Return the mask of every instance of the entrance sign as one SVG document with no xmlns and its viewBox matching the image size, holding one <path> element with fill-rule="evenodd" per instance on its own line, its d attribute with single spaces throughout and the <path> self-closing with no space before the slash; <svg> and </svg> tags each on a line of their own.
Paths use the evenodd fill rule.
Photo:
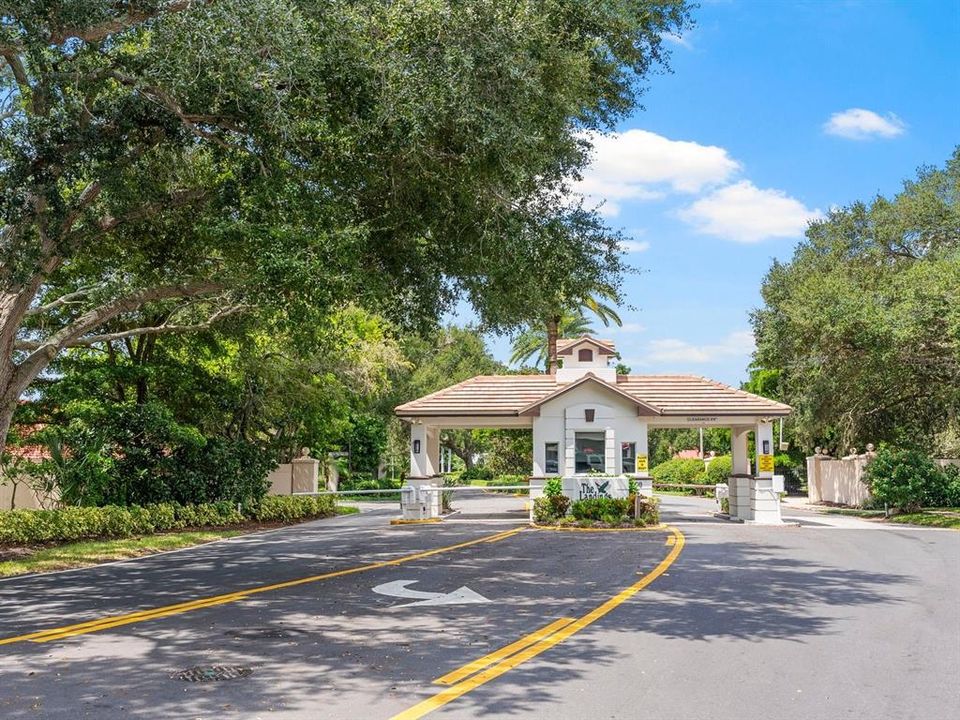
<svg viewBox="0 0 960 720">
<path fill-rule="evenodd" d="M 405 607 L 487 603 L 491 601 L 465 586 L 459 588 L 449 593 L 442 593 L 413 590 L 406 587 L 419 582 L 416 580 L 398 580 L 382 584 L 372 588 L 373 592 L 383 595 L 407 599 L 413 599 L 417 602 L 414 602 L 393 606 L 397 608 Z"/>
<path fill-rule="evenodd" d="M 774 472 L 774 456 L 767 454 L 760 454 L 758 460 L 758 470 L 762 472 Z"/>
<path fill-rule="evenodd" d="M 623 476 L 574 476 L 562 478 L 563 493 L 573 501 L 603 497 L 612 498 L 626 498 L 629 494 L 629 483 L 627 478 Z"/>
</svg>

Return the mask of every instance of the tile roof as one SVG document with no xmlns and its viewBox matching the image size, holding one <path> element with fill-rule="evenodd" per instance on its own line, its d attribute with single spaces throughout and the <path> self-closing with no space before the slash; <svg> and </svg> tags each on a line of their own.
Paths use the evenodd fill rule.
<svg viewBox="0 0 960 720">
<path fill-rule="evenodd" d="M 600 349 L 605 354 L 616 354 L 614 340 L 593 338 L 592 336 L 586 335 L 575 338 L 562 338 L 557 340 L 557 346 L 558 354 L 567 354 L 569 348 L 581 343 L 586 342 L 592 344 Z"/>
<path fill-rule="evenodd" d="M 792 412 L 789 406 L 699 376 L 689 375 L 619 375 L 615 389 L 635 397 L 639 401 L 658 410 L 660 415 L 671 416 L 714 415 L 754 415 L 783 416 Z M 562 387 L 553 375 L 496 375 L 492 376 L 478 376 L 397 407 L 395 413 L 402 417 L 433 416 L 517 416 L 522 410 L 543 400 Z M 598 379 L 601 384 L 609 385 Z"/>
</svg>

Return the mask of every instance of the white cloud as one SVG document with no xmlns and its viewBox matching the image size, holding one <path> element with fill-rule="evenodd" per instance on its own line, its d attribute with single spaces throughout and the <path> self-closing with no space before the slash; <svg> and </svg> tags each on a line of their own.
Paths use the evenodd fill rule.
<svg viewBox="0 0 960 720">
<path fill-rule="evenodd" d="M 639 323 L 626 322 L 619 326 L 611 326 L 608 330 L 611 332 L 623 334 L 634 333 L 641 333 L 646 331 L 646 326 Z"/>
<path fill-rule="evenodd" d="M 698 232 L 742 243 L 756 243 L 770 238 L 795 237 L 802 235 L 809 221 L 820 217 L 822 212 L 808 208 L 798 200 L 779 190 L 758 188 L 749 181 L 745 180 L 715 190 L 679 212 L 681 219 L 693 226 Z"/>
<path fill-rule="evenodd" d="M 858 108 L 853 108 L 840 112 L 834 113 L 823 127 L 825 133 L 853 140 L 866 140 L 876 138 L 883 138 L 887 139 L 899 136 L 905 132 L 906 124 L 892 112 L 884 116 L 869 110 Z"/>
<path fill-rule="evenodd" d="M 755 349 L 753 334 L 748 330 L 741 330 L 730 333 L 717 344 L 697 345 L 684 340 L 673 338 L 652 340 L 644 359 L 650 362 L 681 364 L 700 364 L 713 362 L 724 358 L 749 356 Z"/>
<path fill-rule="evenodd" d="M 626 253 L 640 253 L 649 250 L 650 246 L 650 241 L 623 240 L 620 244 L 620 248 Z"/>
<path fill-rule="evenodd" d="M 693 49 L 693 46 L 689 39 L 689 36 L 685 37 L 671 32 L 661 34 L 661 39 L 675 45 L 680 46 L 688 50 Z"/>
<path fill-rule="evenodd" d="M 619 133 L 603 134 L 590 133 L 588 137 L 594 148 L 593 162 L 585 172 L 583 180 L 574 186 L 574 191 L 595 201 L 606 201 L 600 212 L 608 216 L 618 215 L 623 200 L 652 200 L 664 197 L 667 190 L 684 193 L 697 193 L 706 187 L 728 181 L 741 167 L 723 147 L 703 145 L 689 141 L 675 141 L 649 131 L 634 129 Z"/>
</svg>

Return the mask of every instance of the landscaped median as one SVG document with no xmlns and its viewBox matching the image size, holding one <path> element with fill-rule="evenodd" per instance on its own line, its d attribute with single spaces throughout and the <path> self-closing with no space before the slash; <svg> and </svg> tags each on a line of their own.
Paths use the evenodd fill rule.
<svg viewBox="0 0 960 720">
<path fill-rule="evenodd" d="M 561 480 L 554 478 L 546 483 L 543 496 L 534 500 L 533 515 L 535 525 L 541 527 L 594 529 L 619 529 L 651 527 L 659 526 L 659 500 L 638 495 L 635 482 L 631 481 L 628 498 L 599 497 L 580 499 L 572 502 L 562 491 Z"/>
<path fill-rule="evenodd" d="M 357 509 L 337 505 L 331 496 L 311 497 L 269 496 L 247 505 L 224 502 L 190 505 L 166 503 L 143 506 L 68 507 L 50 510 L 14 510 L 0 512 L 0 576 L 5 576 L 83 566 L 101 562 L 185 547 L 274 526 L 299 522 L 352 512 Z"/>
</svg>

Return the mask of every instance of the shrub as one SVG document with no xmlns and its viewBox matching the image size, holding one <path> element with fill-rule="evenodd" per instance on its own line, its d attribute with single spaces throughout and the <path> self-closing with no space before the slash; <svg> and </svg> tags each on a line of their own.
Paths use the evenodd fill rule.
<svg viewBox="0 0 960 720">
<path fill-rule="evenodd" d="M 469 484 L 470 481 L 477 480 L 482 480 L 486 481 L 494 479 L 494 474 L 493 470 L 484 466 L 475 466 L 465 470 L 461 474 L 459 480 L 465 484 Z"/>
<path fill-rule="evenodd" d="M 548 496 L 558 496 L 562 495 L 562 482 L 560 478 L 549 478 L 545 484 L 544 489 L 544 494 Z"/>
<path fill-rule="evenodd" d="M 727 483 L 729 478 L 732 473 L 732 457 L 728 455 L 714 457 L 709 463 L 705 472 L 703 482 L 709 485 L 723 484 Z"/>
<path fill-rule="evenodd" d="M 659 499 L 650 497 L 639 497 L 636 506 L 636 517 L 635 521 L 637 525 L 645 526 L 658 525 L 660 521 L 659 505 L 660 503 Z"/>
<path fill-rule="evenodd" d="M 588 498 L 574 502 L 570 507 L 570 511 L 574 518 L 580 521 L 585 520 L 601 521 L 616 524 L 628 518 L 631 502 L 629 498 Z M 615 518 L 610 520 L 604 518 Z"/>
<path fill-rule="evenodd" d="M 330 496 L 315 497 L 270 496 L 238 509 L 237 504 L 226 501 L 214 503 L 182 505 L 174 504 L 155 504 L 144 506 L 69 507 L 55 510 L 16 510 L 0 512 L 0 544 L 33 544 L 51 542 L 68 542 L 86 538 L 107 537 L 128 537 L 193 527 L 223 526 L 240 523 L 251 518 L 261 521 L 290 521 L 335 514 L 335 504 Z"/>
<path fill-rule="evenodd" d="M 946 504 L 950 483 L 947 473 L 936 466 L 931 459 L 922 453 L 911 450 L 896 450 L 882 446 L 867 467 L 864 476 L 864 481 L 870 489 L 873 503 L 879 506 L 886 505 L 903 512 L 915 512 L 925 506 Z"/>
<path fill-rule="evenodd" d="M 534 502 L 534 521 L 540 523 L 552 523 L 564 518 L 570 506 L 570 499 L 563 495 L 546 495 L 538 498 Z"/>
<path fill-rule="evenodd" d="M 689 484 L 703 482 L 702 477 L 704 473 L 704 464 L 702 460 L 696 459 L 682 459 L 676 458 L 660 464 L 651 470 L 651 475 L 656 483 L 663 484 Z"/>
</svg>

